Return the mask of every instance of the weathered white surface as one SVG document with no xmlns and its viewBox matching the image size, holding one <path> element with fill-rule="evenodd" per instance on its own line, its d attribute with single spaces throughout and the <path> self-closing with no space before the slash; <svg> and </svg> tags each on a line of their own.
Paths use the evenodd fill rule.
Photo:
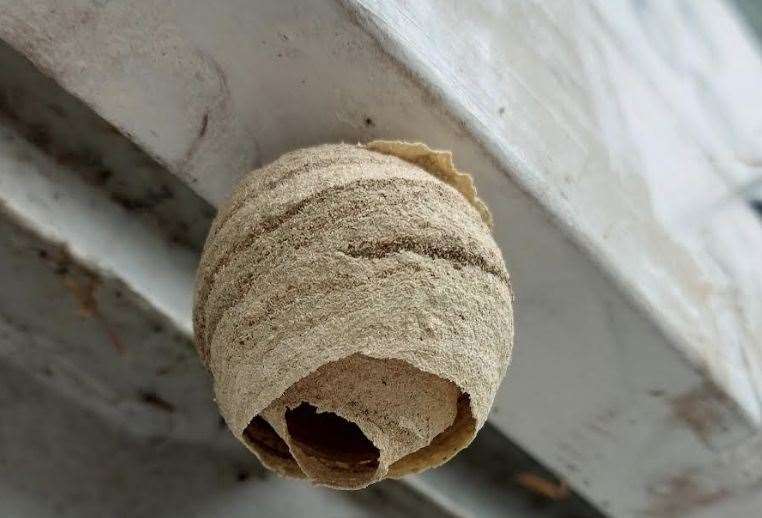
<svg viewBox="0 0 762 518">
<path fill-rule="evenodd" d="M 400 488 L 379 489 L 363 495 L 352 496 L 292 483 L 269 475 L 256 465 L 256 461 L 234 453 L 157 438 L 131 436 L 122 428 L 109 425 L 82 407 L 29 379 L 27 373 L 0 362 L 0 507 L 3 516 L 8 518 L 97 517 L 132 518 L 166 516 L 204 517 L 305 516 L 365 517 L 370 516 L 409 516 L 413 512 L 426 516 L 443 516 Z M 228 432 L 219 429 L 223 439 Z"/>
<path fill-rule="evenodd" d="M 384 482 L 364 492 L 333 492 L 297 483 L 276 481 L 259 467 L 254 457 L 231 437 L 213 404 L 211 384 L 190 342 L 188 313 L 175 318 L 172 295 L 190 300 L 194 268 L 182 268 L 190 259 L 197 261 L 190 232 L 178 245 L 169 229 L 197 226 L 189 212 L 208 210 L 200 199 L 191 200 L 171 174 L 148 163 L 138 150 L 127 151 L 124 138 L 104 138 L 104 128 L 85 110 L 43 80 L 13 81 L 14 107 L 0 121 L 0 296 L 0 465 L 0 516 L 145 516 L 181 514 L 248 516 L 254 507 L 273 516 L 303 515 L 308 510 L 317 516 L 411 514 L 426 516 L 537 516 L 533 495 L 512 482 L 515 474 L 529 469 L 550 476 L 489 425 L 467 451 L 441 469 L 398 482 Z M 589 507 L 574 498 L 543 507 L 543 516 L 554 516 Z M 0 67 L 26 75 L 18 59 L 0 49 Z M 0 80 L 0 106 L 9 92 L 8 83 Z M 48 115 L 39 111 L 54 102 L 56 106 Z M 103 163 L 110 163 L 109 174 L 102 174 Z M 155 194 L 157 181 L 161 186 L 159 199 Z M 154 176 L 142 175 L 146 166 Z"/>
<path fill-rule="evenodd" d="M 756 160 L 762 140 L 762 109 L 739 110 L 740 101 L 748 105 L 762 86 L 762 63 L 730 13 L 718 2 L 704 2 L 700 8 L 674 2 L 497 3 L 478 6 L 440 0 L 414 3 L 376 2 L 364 1 L 369 19 L 388 40 L 387 47 L 440 91 L 445 103 L 457 112 L 481 142 L 510 168 L 517 181 L 533 194 L 653 316 L 673 341 L 730 393 L 756 423 L 760 420 L 762 349 L 762 277 L 750 265 L 762 259 L 762 236 L 757 219 L 737 192 L 741 182 L 752 180 L 752 171 L 740 159 Z M 468 31 L 468 40 L 452 37 L 458 28 Z"/>
<path fill-rule="evenodd" d="M 0 35 L 136 141 L 211 202 L 219 202 L 242 173 L 288 149 L 318 142 L 386 137 L 407 138 L 454 150 L 458 165 L 475 173 L 479 189 L 495 212 L 497 233 L 518 291 L 518 344 L 512 368 L 491 420 L 615 514 L 668 513 L 676 500 L 684 511 L 742 491 L 761 476 L 752 468 L 746 477 L 732 455 L 752 432 L 733 408 L 736 403 L 753 423 L 759 421 L 760 251 L 758 224 L 736 194 L 758 160 L 759 117 L 744 92 L 759 92 L 760 62 L 738 30 L 737 22 L 719 2 L 688 3 L 631 2 L 415 2 L 300 3 L 296 2 L 74 2 L 54 13 L 53 1 L 39 0 L 0 7 Z M 708 99 L 722 99 L 717 109 L 707 109 Z M 674 36 L 675 44 L 664 43 L 663 34 Z M 691 50 L 706 44 L 706 53 Z"/>
<path fill-rule="evenodd" d="M 187 317 L 191 314 L 192 298 L 187 295 L 192 292 L 198 258 L 188 250 L 172 245 L 153 233 L 147 232 L 144 225 L 105 197 L 97 195 L 98 190 L 75 178 L 68 179 L 65 188 L 61 186 L 60 169 L 52 159 L 41 154 L 6 127 L 0 126 L 0 155 L 2 202 L 6 210 L 33 224 L 32 230 L 53 242 L 66 244 L 68 253 L 98 269 L 104 275 L 117 276 L 188 336 L 192 335 L 192 324 Z M 76 241 L 69 240 L 69 236 L 78 236 Z"/>
</svg>

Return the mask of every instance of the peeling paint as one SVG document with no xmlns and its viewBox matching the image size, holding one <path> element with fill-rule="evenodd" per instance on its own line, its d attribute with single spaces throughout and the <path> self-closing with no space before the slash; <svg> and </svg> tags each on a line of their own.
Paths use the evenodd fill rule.
<svg viewBox="0 0 762 518">
<path fill-rule="evenodd" d="M 663 518 L 676 518 L 685 516 L 688 512 L 697 508 L 712 505 L 730 497 L 732 492 L 725 488 L 705 488 L 691 471 L 685 471 L 667 478 L 652 489 L 653 501 L 645 513 L 649 516 Z"/>
<path fill-rule="evenodd" d="M 711 445 L 713 437 L 728 431 L 729 427 L 726 421 L 728 409 L 732 404 L 725 395 L 709 382 L 705 382 L 700 387 L 670 399 L 669 403 L 673 418 L 687 427 L 705 444 Z"/>
<path fill-rule="evenodd" d="M 570 496 L 570 489 L 565 481 L 558 482 L 550 480 L 546 478 L 531 472 L 523 472 L 516 475 L 515 479 L 517 484 L 529 491 L 542 497 L 552 500 L 564 500 Z"/>
</svg>

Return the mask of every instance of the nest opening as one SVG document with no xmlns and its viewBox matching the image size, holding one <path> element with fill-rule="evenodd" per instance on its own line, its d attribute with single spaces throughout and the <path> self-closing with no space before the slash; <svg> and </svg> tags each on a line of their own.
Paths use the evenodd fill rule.
<svg viewBox="0 0 762 518">
<path fill-rule="evenodd" d="M 353 471 L 375 471 L 378 467 L 380 451 L 365 435 L 356 424 L 343 418 L 332 412 L 318 412 L 316 407 L 306 402 L 302 402 L 298 407 L 286 411 L 285 418 L 289 434 L 294 445 L 311 457 L 319 459 L 324 463 L 332 465 L 336 468 L 341 468 Z"/>
<path fill-rule="evenodd" d="M 244 431 L 244 438 L 252 445 L 264 453 L 286 460 L 290 460 L 295 462 L 286 443 L 266 420 L 257 414 L 251 421 Z"/>
</svg>

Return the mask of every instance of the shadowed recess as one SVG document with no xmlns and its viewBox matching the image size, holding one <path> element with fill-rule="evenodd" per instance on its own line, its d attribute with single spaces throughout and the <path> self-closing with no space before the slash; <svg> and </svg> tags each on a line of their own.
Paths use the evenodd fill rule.
<svg viewBox="0 0 762 518">
<path fill-rule="evenodd" d="M 275 431 L 269 423 L 259 416 L 255 416 L 245 430 L 244 435 L 245 439 L 265 452 L 271 455 L 284 459 L 293 460 L 287 445 Z"/>
<path fill-rule="evenodd" d="M 297 446 L 310 456 L 318 458 L 325 462 L 353 470 L 374 470 L 378 468 L 379 449 L 367 438 L 356 424 L 346 420 L 333 413 L 327 412 L 319 413 L 313 405 L 303 402 L 298 407 L 288 410 L 285 416 L 290 436 Z"/>
</svg>

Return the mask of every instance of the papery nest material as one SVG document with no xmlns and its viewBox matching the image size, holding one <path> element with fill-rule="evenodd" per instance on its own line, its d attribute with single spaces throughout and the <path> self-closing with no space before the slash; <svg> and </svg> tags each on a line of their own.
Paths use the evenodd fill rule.
<svg viewBox="0 0 762 518">
<path fill-rule="evenodd" d="M 336 488 L 361 488 L 386 477 L 398 477 L 440 465 L 469 444 L 484 423 L 510 359 L 513 337 L 512 293 L 503 257 L 491 234 L 489 211 L 477 195 L 470 176 L 455 170 L 450 153 L 433 151 L 424 145 L 380 140 L 366 145 L 323 145 L 291 152 L 246 176 L 217 216 L 206 243 L 198 273 L 194 318 L 197 349 L 213 376 L 217 403 L 232 433 L 274 471 Z"/>
</svg>

